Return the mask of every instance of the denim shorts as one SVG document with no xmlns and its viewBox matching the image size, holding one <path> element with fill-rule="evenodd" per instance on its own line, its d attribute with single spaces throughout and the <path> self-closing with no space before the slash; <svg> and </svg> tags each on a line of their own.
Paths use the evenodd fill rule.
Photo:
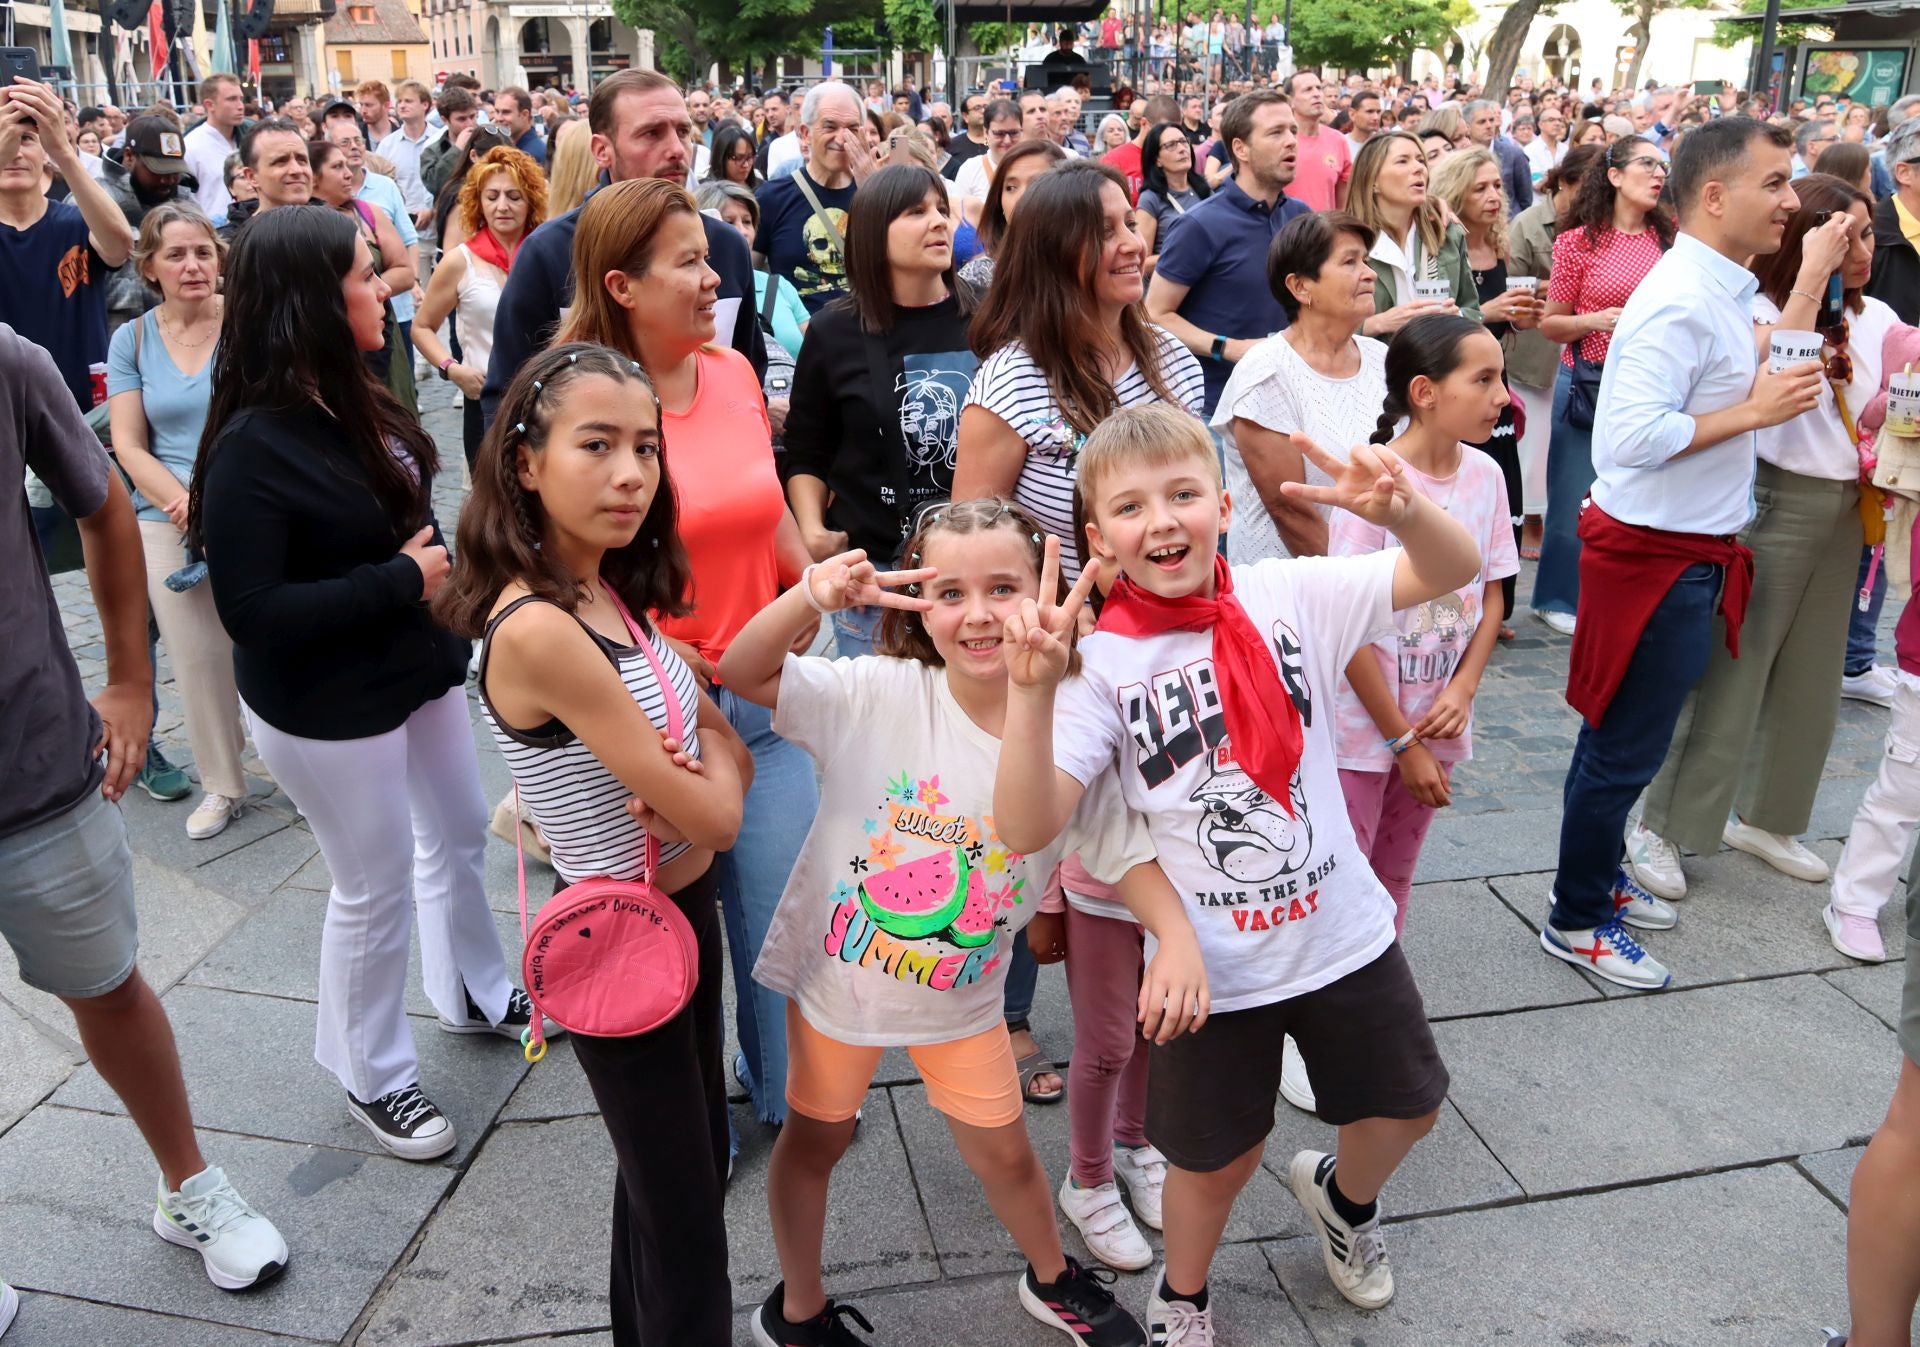
<svg viewBox="0 0 1920 1347">
<path fill-rule="evenodd" d="M 138 937 L 131 850 L 125 822 L 119 808 L 94 791 L 67 812 L 0 840 L 0 934 L 14 951 L 24 983 L 62 998 L 84 999 L 105 995 L 122 985 L 134 970 Z"/>
</svg>

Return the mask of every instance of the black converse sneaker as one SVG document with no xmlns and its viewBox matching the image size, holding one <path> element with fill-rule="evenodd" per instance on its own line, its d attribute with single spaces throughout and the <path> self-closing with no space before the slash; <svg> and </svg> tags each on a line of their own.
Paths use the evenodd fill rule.
<svg viewBox="0 0 1920 1347">
<path fill-rule="evenodd" d="M 457 1023 L 441 1015 L 439 1023 L 444 1032 L 467 1035 L 495 1034 L 518 1043 L 523 1042 L 523 1033 L 531 1026 L 535 1009 L 529 995 L 521 988 L 511 987 L 507 1006 L 499 1025 L 490 1024 L 469 993 L 463 991 L 466 1010 L 465 1019 Z M 565 1033 L 564 1028 L 546 1019 L 544 1036 L 550 1039 Z"/>
<path fill-rule="evenodd" d="M 1119 1305 L 1108 1287 L 1117 1279 L 1114 1273 L 1103 1270 L 1087 1270 L 1069 1255 L 1064 1273 L 1053 1283 L 1040 1283 L 1030 1264 L 1018 1282 L 1018 1295 L 1023 1308 L 1039 1322 L 1060 1329 L 1077 1342 L 1094 1347 L 1147 1347 L 1148 1339 L 1139 1322 Z"/>
<path fill-rule="evenodd" d="M 451 1123 L 430 1100 L 423 1095 L 417 1082 L 365 1103 L 348 1093 L 348 1116 L 366 1127 L 385 1150 L 399 1158 L 420 1161 L 434 1159 L 454 1149 L 457 1141 Z"/>
<path fill-rule="evenodd" d="M 751 1334 L 756 1347 L 869 1347 L 867 1340 L 855 1335 L 844 1321 L 850 1318 L 868 1334 L 874 1331 L 867 1319 L 852 1305 L 840 1304 L 829 1298 L 820 1314 L 802 1323 L 790 1323 L 784 1317 L 784 1281 L 776 1285 L 751 1320 Z"/>
</svg>

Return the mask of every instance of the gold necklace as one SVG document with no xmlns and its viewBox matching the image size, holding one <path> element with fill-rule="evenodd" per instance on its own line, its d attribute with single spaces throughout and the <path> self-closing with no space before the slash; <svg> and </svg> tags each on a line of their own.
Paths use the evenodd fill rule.
<svg viewBox="0 0 1920 1347">
<path fill-rule="evenodd" d="M 220 325 L 217 320 L 212 329 L 198 342 L 188 342 L 180 331 L 168 318 L 163 308 L 156 317 L 162 327 L 163 334 L 186 350 L 197 350 L 218 335 Z"/>
</svg>

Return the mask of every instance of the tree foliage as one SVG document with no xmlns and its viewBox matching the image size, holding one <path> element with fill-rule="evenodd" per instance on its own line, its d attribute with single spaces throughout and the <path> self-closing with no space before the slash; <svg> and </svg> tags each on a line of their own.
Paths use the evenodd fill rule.
<svg viewBox="0 0 1920 1347">
<path fill-rule="evenodd" d="M 1416 49 L 1425 48 L 1444 52 L 1457 38 L 1457 30 L 1476 17 L 1470 0 L 1295 0 L 1292 11 L 1293 29 L 1290 38 L 1297 65 L 1359 70 L 1389 65 L 1404 68 Z M 1280 4 L 1264 0 L 1256 6 L 1256 17 L 1264 21 L 1282 8 Z"/>
<path fill-rule="evenodd" d="M 817 47 L 823 27 L 849 22 L 871 13 L 870 0 L 612 0 L 613 13 L 620 22 L 655 31 L 657 57 L 664 68 L 683 80 L 700 76 L 719 60 L 743 63 L 755 56 Z"/>
<path fill-rule="evenodd" d="M 1776 50 L 1789 49 L 1803 42 L 1827 40 L 1831 32 L 1830 25 L 1805 22 L 1789 22 L 1785 16 L 1786 11 L 1828 5 L 1832 0 L 1781 0 L 1782 19 L 1777 28 Z M 1748 40 L 1759 42 L 1760 26 L 1750 22 L 1716 21 L 1711 39 L 1716 46 L 1730 48 Z M 1766 10 L 1765 0 L 1740 0 L 1739 11 L 1748 14 L 1760 14 Z"/>
</svg>

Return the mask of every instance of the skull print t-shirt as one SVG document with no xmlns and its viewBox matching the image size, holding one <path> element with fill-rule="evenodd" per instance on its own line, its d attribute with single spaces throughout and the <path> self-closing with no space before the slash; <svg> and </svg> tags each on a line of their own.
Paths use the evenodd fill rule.
<svg viewBox="0 0 1920 1347">
<path fill-rule="evenodd" d="M 835 232 L 844 241 L 847 217 L 856 189 L 852 184 L 837 188 L 822 187 L 801 169 L 770 180 L 759 189 L 760 220 L 752 250 L 766 259 L 769 272 L 789 279 L 810 313 L 816 313 L 836 298 L 847 293 L 847 277 L 841 246 L 835 240 Z M 803 176 L 822 208 L 817 213 L 799 186 Z"/>
<path fill-rule="evenodd" d="M 1349 558 L 1271 559 L 1232 569 L 1236 596 L 1267 643 L 1285 689 L 1300 714 L 1305 746 L 1285 804 L 1270 797 L 1237 763 L 1214 670 L 1211 630 L 1133 638 L 1099 631 L 1082 642 L 1084 677 L 1062 685 L 1056 699 L 1056 765 L 1089 787 L 1116 769 L 1126 806 L 1146 817 L 1160 864 L 1182 896 L 1206 963 L 1215 1012 L 1265 1005 L 1316 990 L 1373 961 L 1393 942 L 1394 905 L 1356 845 L 1338 776 L 1334 739 L 1334 702 L 1344 667 L 1358 649 L 1396 632 L 1391 593 L 1398 549 Z"/>
<path fill-rule="evenodd" d="M 813 1028 L 843 1043 L 867 1046 L 912 1046 L 953 1041 L 992 1029 L 1004 1019 L 1004 989 L 1014 937 L 1034 916 L 1056 863 L 1075 848 L 1094 877 L 1112 883 L 1153 856 L 1145 822 L 1124 807 L 1112 782 L 1088 792 L 1060 838 L 1042 851 L 1024 856 L 1002 845 L 994 824 L 992 798 L 1001 742 L 976 724 L 953 698 L 943 669 L 889 656 L 836 660 L 789 655 L 784 662 L 772 728 L 813 755 L 821 772 L 819 808 L 779 903 L 753 973 L 758 982 L 792 999 Z"/>
</svg>

